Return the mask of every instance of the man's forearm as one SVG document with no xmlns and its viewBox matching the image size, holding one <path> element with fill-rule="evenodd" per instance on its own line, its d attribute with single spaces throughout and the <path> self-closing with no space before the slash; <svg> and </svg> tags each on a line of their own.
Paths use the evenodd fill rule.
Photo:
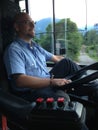
<svg viewBox="0 0 98 130">
<path fill-rule="evenodd" d="M 39 88 L 46 87 L 50 85 L 50 79 L 48 78 L 41 78 L 29 76 L 21 74 L 22 75 L 19 75 L 15 81 L 18 87 L 24 87 L 35 88 Z"/>
<path fill-rule="evenodd" d="M 55 55 L 52 57 L 52 61 L 56 63 L 57 62 L 58 62 L 63 59 L 65 58 L 63 56 Z"/>
</svg>

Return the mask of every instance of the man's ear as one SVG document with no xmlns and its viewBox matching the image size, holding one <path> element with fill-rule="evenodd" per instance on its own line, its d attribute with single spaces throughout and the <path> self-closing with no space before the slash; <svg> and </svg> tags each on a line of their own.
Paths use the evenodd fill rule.
<svg viewBox="0 0 98 130">
<path fill-rule="evenodd" d="M 19 29 L 18 24 L 15 23 L 14 26 L 15 31 L 17 31 L 18 33 Z"/>
</svg>

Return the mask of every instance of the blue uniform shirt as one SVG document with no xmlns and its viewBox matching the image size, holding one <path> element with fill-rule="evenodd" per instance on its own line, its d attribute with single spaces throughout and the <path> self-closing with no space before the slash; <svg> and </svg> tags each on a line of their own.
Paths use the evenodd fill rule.
<svg viewBox="0 0 98 130">
<path fill-rule="evenodd" d="M 6 50 L 4 56 L 4 60 L 8 75 L 8 78 L 11 79 L 10 75 L 15 74 L 27 74 L 25 75 L 40 77 L 45 78 L 49 78 L 50 76 L 50 75 L 47 68 L 46 62 L 50 60 L 52 57 L 54 55 L 49 52 L 43 49 L 41 46 L 34 42 L 32 42 L 31 47 L 29 43 L 27 43 L 21 39 L 17 39 L 11 44 L 10 45 Z"/>
</svg>

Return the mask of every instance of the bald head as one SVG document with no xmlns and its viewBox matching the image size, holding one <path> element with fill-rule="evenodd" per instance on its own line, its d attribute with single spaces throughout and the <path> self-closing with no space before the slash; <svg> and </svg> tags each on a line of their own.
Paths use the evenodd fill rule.
<svg viewBox="0 0 98 130">
<path fill-rule="evenodd" d="M 21 12 L 17 13 L 14 17 L 13 22 L 16 23 L 22 20 L 23 18 L 28 17 L 29 17 L 29 14 L 24 12 Z"/>
</svg>

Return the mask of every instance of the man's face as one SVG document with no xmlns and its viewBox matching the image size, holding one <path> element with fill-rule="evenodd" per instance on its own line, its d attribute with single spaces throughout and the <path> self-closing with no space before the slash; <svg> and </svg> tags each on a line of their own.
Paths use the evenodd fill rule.
<svg viewBox="0 0 98 130">
<path fill-rule="evenodd" d="M 26 14 L 22 16 L 18 21 L 15 26 L 15 28 L 17 32 L 20 37 L 24 37 L 30 39 L 28 38 L 33 38 L 35 34 L 34 31 L 34 22 L 28 14 Z"/>
</svg>

